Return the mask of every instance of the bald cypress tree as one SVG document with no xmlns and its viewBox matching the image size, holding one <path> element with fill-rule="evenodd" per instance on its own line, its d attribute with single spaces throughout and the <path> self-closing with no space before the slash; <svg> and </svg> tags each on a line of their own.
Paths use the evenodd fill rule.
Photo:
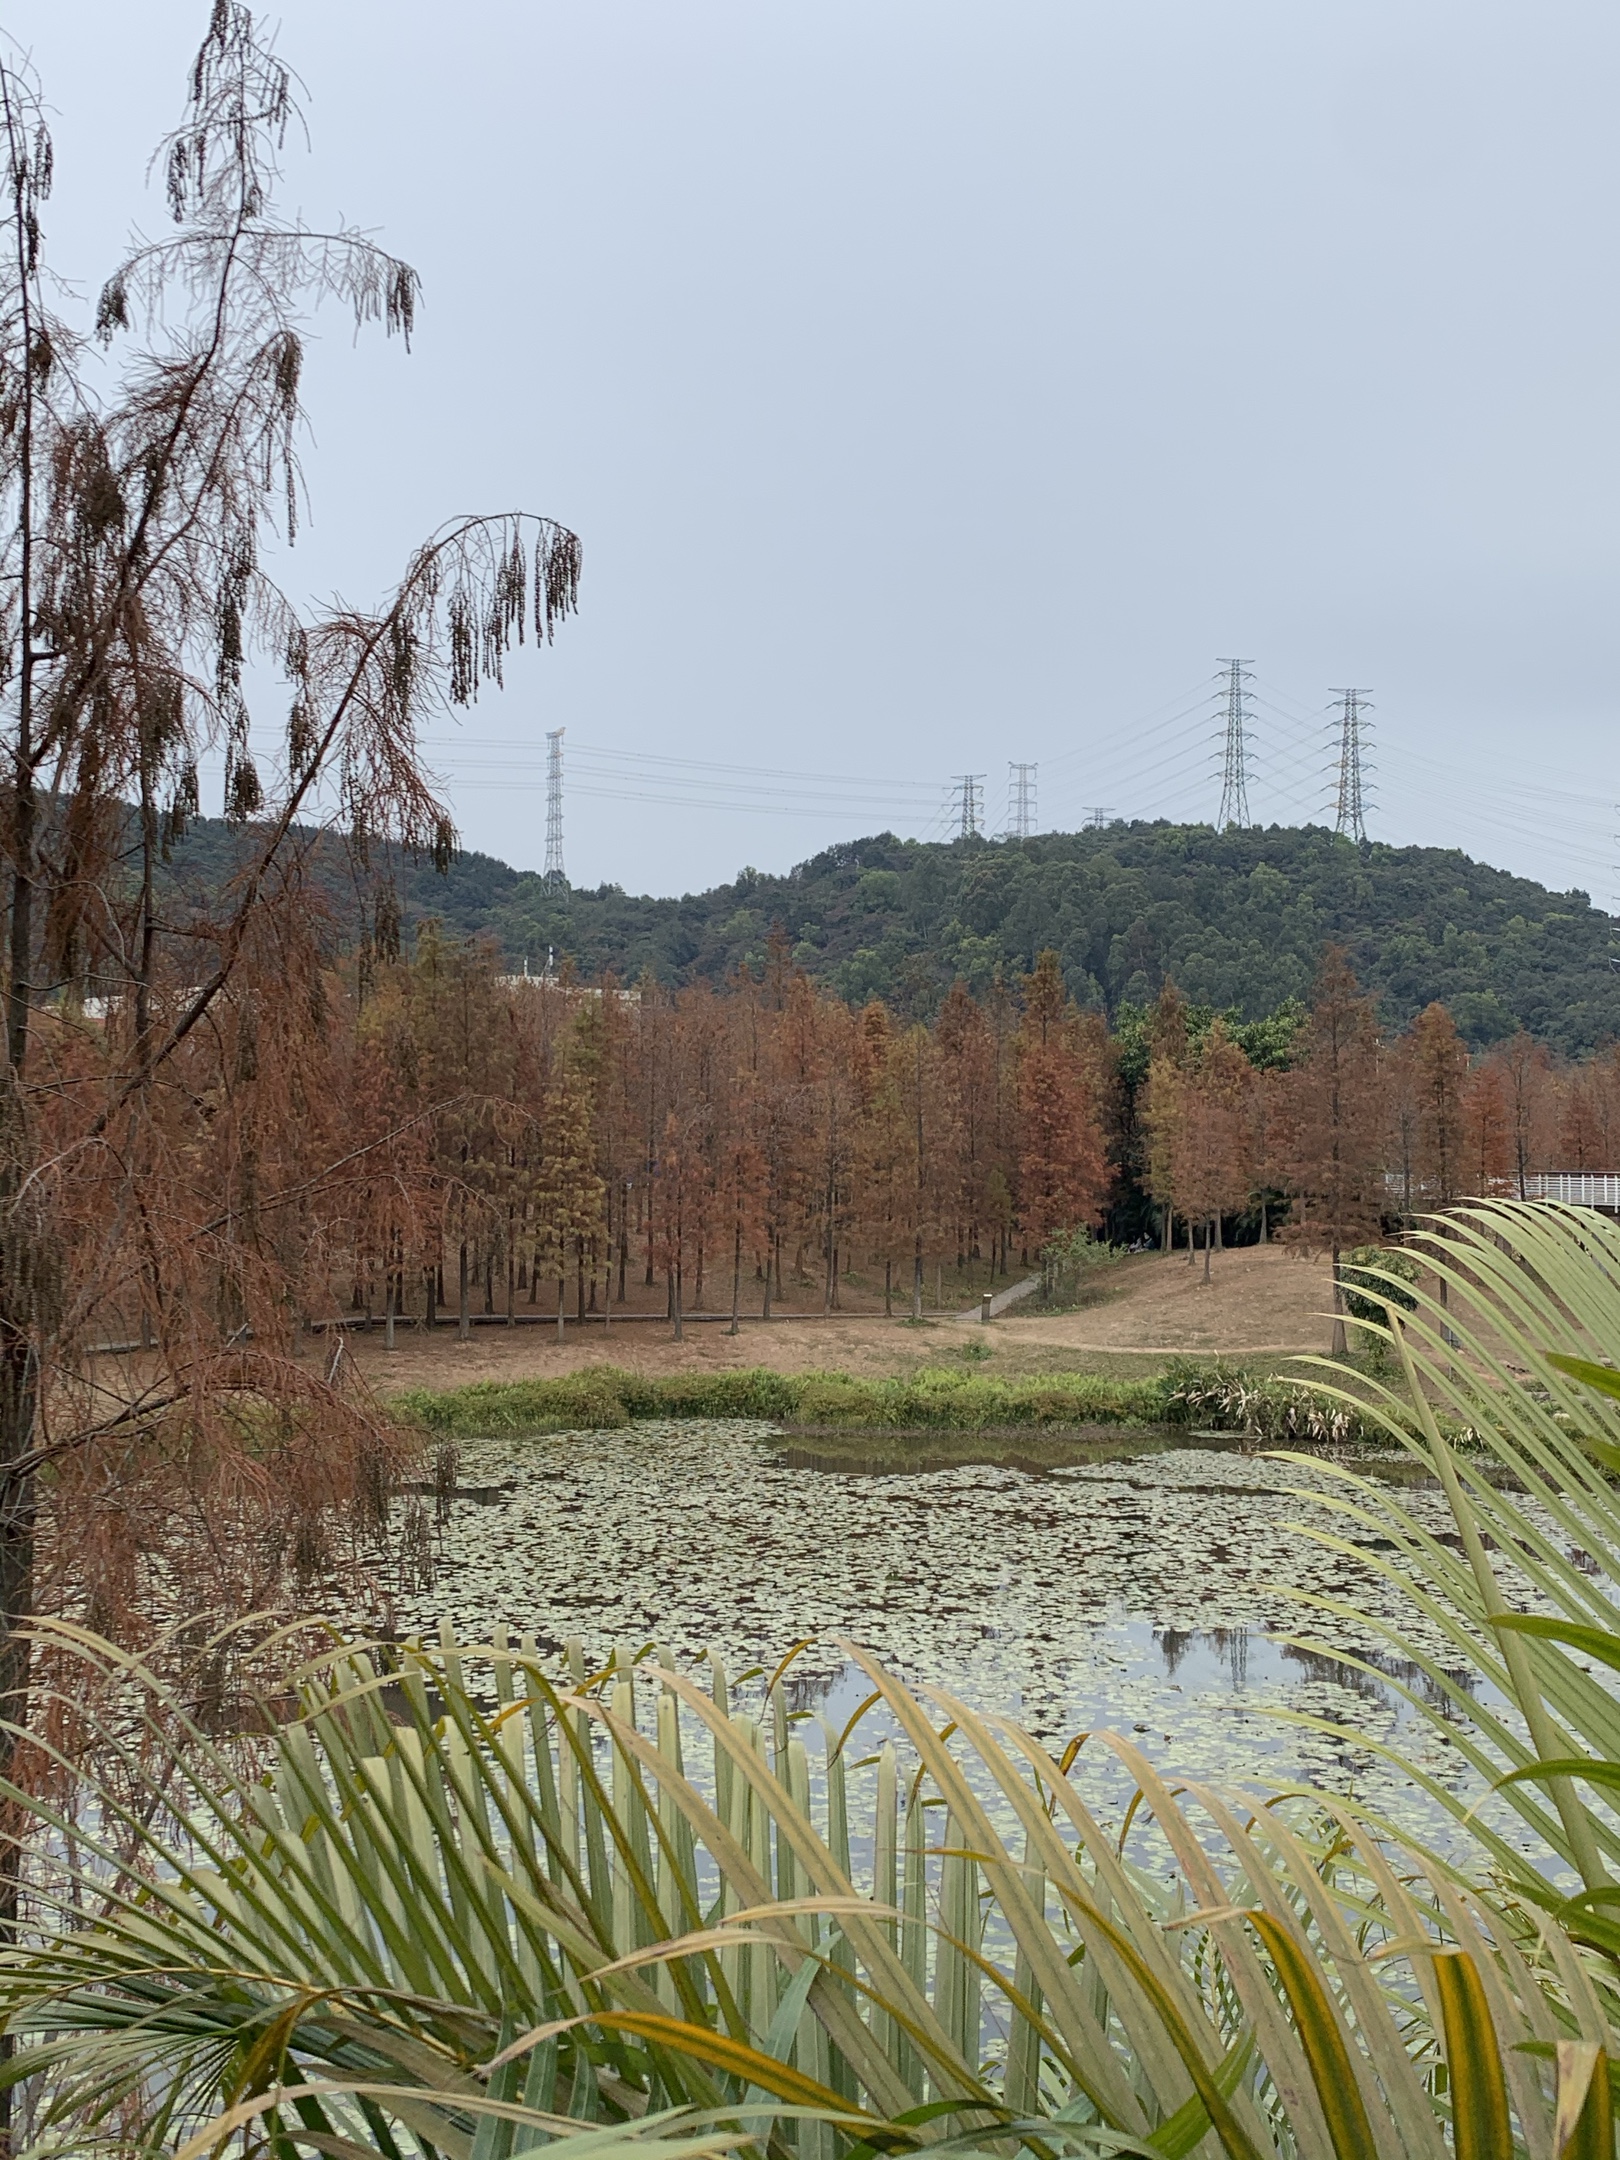
<svg viewBox="0 0 1620 2160">
<path fill-rule="evenodd" d="M 1097 1078 L 1083 1054 L 1078 1019 L 1064 986 L 1058 954 L 1044 950 L 1024 984 L 1024 1015 L 1017 1039 L 1019 1132 L 1018 1207 L 1020 1229 L 1028 1246 L 1037 1251 L 1053 1237 L 1097 1220 L 1110 1183 L 1100 1119 Z"/>
<path fill-rule="evenodd" d="M 555 524 L 514 515 L 457 520 L 415 550 L 397 587 L 374 608 L 303 609 L 270 576 L 267 542 L 294 538 L 303 486 L 298 460 L 306 321 L 323 304 L 407 340 L 419 305 L 416 273 L 355 229 L 314 229 L 276 209 L 277 157 L 298 117 L 292 78 L 241 5 L 216 0 L 190 76 L 185 116 L 158 152 L 171 226 L 116 267 L 88 321 L 70 321 L 45 236 L 54 161 L 40 89 L 21 63 L 0 67 L 0 739 L 0 872 L 6 889 L 5 1056 L 0 1062 L 0 1695 L 15 1715 L 26 1683 L 38 1476 L 115 1438 L 122 1455 L 165 1446 L 180 1421 L 228 1450 L 232 1423 L 214 1407 L 231 1387 L 285 1393 L 305 1420 L 343 1422 L 344 1404 L 296 1383 L 285 1363 L 300 1296 L 273 1230 L 290 1201 L 264 1188 L 241 1149 L 220 1164 L 218 1101 L 245 1102 L 267 1079 L 241 1015 L 272 1008 L 317 1040 L 327 1021 L 308 980 L 320 926 L 302 871 L 311 823 L 339 828 L 365 876 L 389 844 L 447 860 L 455 835 L 417 755 L 421 726 L 498 676 L 519 639 L 545 640 L 576 599 L 578 542 Z M 210 756 L 223 768 L 225 808 L 238 833 L 233 873 L 223 897 L 196 911 L 164 876 L 164 854 L 199 807 L 199 776 Z M 153 1350 L 128 1398 L 109 1401 L 88 1370 L 92 1346 L 138 1325 Z M 278 675 L 279 747 L 267 757 L 251 697 Z M 323 1166 L 305 1161 L 298 1205 L 307 1207 Z M 232 1325 L 222 1332 L 219 1284 L 229 1278 Z"/>
<path fill-rule="evenodd" d="M 1278 1122 L 1285 1176 L 1293 1207 L 1287 1237 L 1332 1256 L 1335 1355 L 1346 1350 L 1339 1262 L 1342 1250 L 1377 1236 L 1388 1199 L 1385 1181 L 1387 1123 L 1379 1038 L 1373 1008 L 1362 993 L 1343 949 L 1329 946 L 1320 967 L 1299 1063 L 1282 1077 L 1282 1108 Z"/>
</svg>

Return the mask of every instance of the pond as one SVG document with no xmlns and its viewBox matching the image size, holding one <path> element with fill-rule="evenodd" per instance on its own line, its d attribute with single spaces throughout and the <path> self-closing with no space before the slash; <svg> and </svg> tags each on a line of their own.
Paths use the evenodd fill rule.
<svg viewBox="0 0 1620 2160">
<path fill-rule="evenodd" d="M 1308 1783 L 1359 1799 L 1416 1831 L 1436 1832 L 1435 1806 L 1376 1750 L 1390 1740 L 1449 1785 L 1460 1773 L 1448 1740 L 1403 1697 L 1423 1676 L 1392 1661 L 1373 1630 L 1305 1606 L 1304 1598 L 1334 1599 L 1411 1623 L 1411 1609 L 1377 1568 L 1378 1540 L 1322 1504 L 1333 1483 L 1321 1470 L 1169 1434 L 1112 1429 L 1058 1440 L 951 1435 L 792 1438 L 754 1422 L 646 1422 L 622 1431 L 466 1442 L 433 1584 L 400 1604 L 401 1631 L 430 1633 L 447 1616 L 462 1640 L 486 1640 L 500 1622 L 554 1654 L 575 1636 L 592 1662 L 659 1642 L 685 1665 L 715 1653 L 746 1692 L 802 1641 L 785 1681 L 793 1706 L 841 1728 L 870 1690 L 841 1645 L 856 1643 L 913 1685 L 940 1685 L 978 1709 L 1011 1715 L 1057 1751 L 1075 1734 L 1110 1727 L 1178 1777 Z M 1074 1776 L 1095 1805 L 1124 1799 L 1131 1782 L 1103 1748 L 1084 1748 Z M 1437 1533 L 1449 1529 L 1440 1494 L 1419 1488 L 1404 1497 Z M 1379 1668 L 1360 1673 L 1288 1637 L 1304 1635 Z M 1351 1544 L 1336 1551 L 1311 1534 L 1333 1528 Z"/>
</svg>

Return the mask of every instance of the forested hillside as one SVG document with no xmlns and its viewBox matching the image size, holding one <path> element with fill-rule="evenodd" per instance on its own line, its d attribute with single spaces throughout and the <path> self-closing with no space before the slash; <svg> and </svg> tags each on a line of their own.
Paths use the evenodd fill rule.
<svg viewBox="0 0 1620 2160">
<path fill-rule="evenodd" d="M 744 870 L 733 883 L 676 899 L 631 896 L 615 885 L 571 892 L 477 852 L 462 854 L 443 878 L 424 863 L 403 873 L 407 920 L 436 916 L 455 934 L 492 934 L 514 968 L 568 957 L 589 978 L 610 967 L 625 979 L 648 969 L 671 985 L 760 965 L 777 924 L 805 970 L 853 1002 L 877 995 L 904 1014 L 927 1017 L 957 976 L 982 990 L 996 975 L 1028 972 L 1041 949 L 1058 950 L 1071 994 L 1110 1013 L 1151 1002 L 1168 973 L 1192 1000 L 1256 1018 L 1308 993 L 1324 941 L 1342 942 L 1389 1025 L 1402 1027 L 1431 1000 L 1446 1002 L 1467 1040 L 1486 1045 L 1522 1026 L 1563 1053 L 1580 1053 L 1620 1036 L 1620 930 L 1580 892 L 1558 893 L 1450 850 L 1357 845 L 1322 828 L 1227 829 L 1152 823 L 1040 836 L 1023 842 L 915 843 L 884 834 L 829 849 L 781 877 Z M 222 862 L 225 828 L 210 820 L 186 844 L 185 865 L 193 871 Z"/>
</svg>

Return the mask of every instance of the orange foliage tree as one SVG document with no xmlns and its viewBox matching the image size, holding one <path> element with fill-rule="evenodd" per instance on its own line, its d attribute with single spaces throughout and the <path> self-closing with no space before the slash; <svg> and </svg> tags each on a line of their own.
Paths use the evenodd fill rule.
<svg viewBox="0 0 1620 2160">
<path fill-rule="evenodd" d="M 1244 1207 L 1254 1184 L 1250 1145 L 1249 1097 L 1254 1075 L 1247 1058 L 1218 1015 L 1211 1025 L 1195 1062 L 1176 1076 L 1176 1110 L 1170 1145 L 1170 1181 L 1180 1212 L 1204 1225 L 1204 1280 L 1210 1280 L 1210 1251 L 1220 1235 L 1221 1216 Z"/>
<path fill-rule="evenodd" d="M 161 152 L 172 230 L 135 248 L 104 286 L 92 324 L 61 319 L 77 303 L 46 260 L 43 216 L 52 163 L 42 99 L 23 65 L 0 61 L 6 180 L 0 218 L 0 358 L 7 387 L 0 445 L 1 870 L 7 923 L 0 1070 L 0 1706 L 23 1714 L 40 1559 L 58 1571 L 49 1590 L 134 1631 L 274 1597 L 298 1554 L 313 1562 L 331 1509 L 370 1508 L 397 1430 L 327 1362 L 299 1356 L 302 1324 L 399 1282 L 410 1242 L 421 1252 L 444 1173 L 422 1135 L 450 1107 L 423 1098 L 402 1028 L 390 1040 L 350 1026 L 310 857 L 324 822 L 367 898 L 372 960 L 387 965 L 393 911 L 373 887 L 392 847 L 449 859 L 454 831 L 418 757 L 419 733 L 501 674 L 520 638 L 544 641 L 575 602 L 579 544 L 552 523 L 513 516 L 461 519 L 420 546 L 380 606 L 305 609 L 275 584 L 267 563 L 297 521 L 305 317 L 323 301 L 402 334 L 415 319 L 416 276 L 357 231 L 315 232 L 275 208 L 278 150 L 296 116 L 293 79 L 234 0 L 218 0 L 189 80 L 188 109 Z M 199 771 L 211 754 L 223 768 L 228 860 L 197 905 L 168 858 L 199 806 Z M 287 723 L 271 758 L 252 749 L 254 685 L 269 676 Z M 0 1858 L 0 1935 L 11 1919 L 14 1877 Z M 353 1125 L 353 1095 L 383 1077 L 382 1097 Z"/>
<path fill-rule="evenodd" d="M 1058 954 L 1045 950 L 1023 984 L 1024 1012 L 1017 1042 L 1020 1141 L 1016 1203 L 1019 1227 L 1026 1253 L 1038 1252 L 1050 1239 L 1098 1219 L 1108 1188 L 1109 1176 L 1100 1115 L 1100 1076 L 1087 1052 L 1078 1017 L 1064 987 Z"/>
<path fill-rule="evenodd" d="M 1363 996 L 1344 950 L 1329 946 L 1319 970 L 1301 1057 L 1283 1079 L 1279 1131 L 1284 1179 L 1293 1206 L 1288 1236 L 1308 1246 L 1329 1251 L 1332 1263 L 1335 1355 L 1345 1348 L 1340 1261 L 1342 1249 L 1377 1238 L 1388 1202 L 1381 1048 L 1372 1003 Z"/>
<path fill-rule="evenodd" d="M 1470 1165 L 1464 1109 L 1469 1077 L 1469 1056 L 1447 1007 L 1434 1001 L 1419 1014 L 1402 1048 L 1411 1103 L 1413 1180 L 1416 1196 L 1426 1205 L 1443 1206 L 1462 1194 Z"/>
</svg>

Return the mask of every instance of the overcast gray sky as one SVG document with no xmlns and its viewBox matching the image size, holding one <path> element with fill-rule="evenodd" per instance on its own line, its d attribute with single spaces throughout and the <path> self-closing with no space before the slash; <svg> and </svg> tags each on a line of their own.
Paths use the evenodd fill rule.
<svg viewBox="0 0 1620 2160">
<path fill-rule="evenodd" d="M 575 883 L 688 890 L 864 832 L 938 830 L 952 774 L 985 773 L 988 825 L 1004 823 L 1009 759 L 1038 761 L 1040 823 L 1067 829 L 1097 804 L 1127 815 L 1214 816 L 1212 674 L 1233 653 L 1256 670 L 1255 815 L 1297 822 L 1324 796 L 1329 689 L 1368 685 L 1377 709 L 1375 836 L 1451 844 L 1615 906 L 1620 432 L 1616 409 L 1620 11 L 1592 0 L 1248 4 L 1250 0 L 816 0 L 814 5 L 722 0 L 288 0 L 273 19 L 308 92 L 312 150 L 289 150 L 285 201 L 312 219 L 361 222 L 422 271 L 427 304 L 412 356 L 328 322 L 310 365 L 312 522 L 290 569 L 295 590 L 372 598 L 397 575 L 414 541 L 452 511 L 520 505 L 559 517 L 584 539 L 582 617 L 437 751 L 468 843 L 540 867 L 543 731 L 568 729 L 567 864 Z M 56 113 L 58 179 L 47 233 L 56 265 L 94 289 L 132 223 L 161 224 L 144 159 L 177 114 L 207 0 L 14 0 L 2 19 L 33 55 Z"/>
</svg>

